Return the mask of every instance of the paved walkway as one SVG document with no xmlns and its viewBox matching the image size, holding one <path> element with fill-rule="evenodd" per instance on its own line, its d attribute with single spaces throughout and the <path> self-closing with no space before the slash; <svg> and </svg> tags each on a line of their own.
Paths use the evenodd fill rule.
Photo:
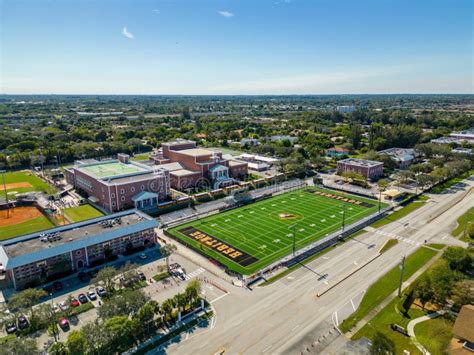
<svg viewBox="0 0 474 355">
<path fill-rule="evenodd" d="M 430 354 L 418 341 L 415 334 L 414 329 L 417 324 L 423 322 L 427 320 L 433 319 L 445 313 L 444 309 L 443 311 L 434 312 L 429 314 L 412 320 L 408 323 L 407 327 L 407 331 L 410 337 L 415 345 L 423 354 L 427 354 L 428 355 Z"/>
</svg>

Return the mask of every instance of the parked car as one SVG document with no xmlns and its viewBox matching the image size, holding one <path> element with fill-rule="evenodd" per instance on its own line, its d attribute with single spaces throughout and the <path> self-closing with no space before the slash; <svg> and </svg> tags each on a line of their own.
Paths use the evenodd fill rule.
<svg viewBox="0 0 474 355">
<path fill-rule="evenodd" d="M 87 292 L 87 296 L 92 302 L 92 300 L 96 300 L 97 298 L 97 296 L 94 291 L 90 290 L 88 291 Z"/>
<path fill-rule="evenodd" d="M 69 307 L 69 305 L 64 301 L 60 301 L 58 305 L 59 307 L 62 311 L 66 311 Z"/>
<path fill-rule="evenodd" d="M 63 331 L 65 331 L 69 330 L 70 326 L 68 319 L 64 317 L 61 317 L 58 321 L 59 325 Z"/>
<path fill-rule="evenodd" d="M 96 289 L 97 294 L 101 297 L 105 297 L 107 296 L 107 292 L 106 292 L 105 288 L 101 287 L 103 286 L 98 286 Z"/>
<path fill-rule="evenodd" d="M 29 323 L 26 317 L 27 316 L 22 315 L 18 317 L 18 325 L 19 329 L 25 329 L 29 327 Z"/>
<path fill-rule="evenodd" d="M 63 285 L 62 282 L 58 281 L 55 281 L 53 284 L 53 288 L 55 291 L 59 291 L 63 289 Z"/>
<path fill-rule="evenodd" d="M 80 295 L 79 293 L 78 299 L 81 304 L 87 303 L 88 301 L 87 297 L 86 296 L 86 295 L 81 293 Z"/>
<path fill-rule="evenodd" d="M 82 282 L 87 282 L 89 279 L 88 275 L 84 272 L 80 272 L 78 275 L 79 280 Z"/>
<path fill-rule="evenodd" d="M 7 323 L 5 326 L 6 333 L 8 334 L 12 334 L 16 332 L 17 331 L 17 327 L 15 323 Z"/>
<path fill-rule="evenodd" d="M 142 272 L 138 272 L 137 275 L 139 280 L 141 281 L 145 281 L 146 279 L 146 277 L 144 273 Z"/>
<path fill-rule="evenodd" d="M 55 303 L 51 305 L 51 307 L 52 311 L 56 313 L 57 311 L 58 313 L 59 309 L 58 304 Z"/>
<path fill-rule="evenodd" d="M 73 297 L 71 300 L 71 306 L 73 307 L 77 307 L 81 304 L 77 299 Z"/>
</svg>

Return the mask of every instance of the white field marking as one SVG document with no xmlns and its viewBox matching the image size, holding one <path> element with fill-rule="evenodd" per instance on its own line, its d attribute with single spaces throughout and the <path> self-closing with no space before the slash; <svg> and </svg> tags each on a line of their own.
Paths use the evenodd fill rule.
<svg viewBox="0 0 474 355">
<path fill-rule="evenodd" d="M 258 248 L 261 249 L 265 249 L 268 247 L 266 245 L 262 245 Z"/>
<path fill-rule="evenodd" d="M 310 224 L 310 227 L 314 227 L 317 226 L 313 223 L 314 224 Z"/>
<path fill-rule="evenodd" d="M 293 235 L 293 233 L 290 233 L 285 236 L 289 237 L 292 237 Z"/>
<path fill-rule="evenodd" d="M 356 308 L 354 304 L 353 299 L 351 299 L 350 302 L 354 311 L 356 311 Z"/>
<path fill-rule="evenodd" d="M 353 210 L 353 208 L 351 207 L 347 208 L 350 210 Z"/>
<path fill-rule="evenodd" d="M 243 215 L 239 215 L 236 217 L 241 218 L 243 217 Z"/>
<path fill-rule="evenodd" d="M 213 300 L 209 302 L 211 303 L 209 304 L 214 304 L 216 302 L 220 300 L 229 294 L 230 293 L 226 293 L 224 294 L 220 296 L 219 296 Z"/>
<path fill-rule="evenodd" d="M 292 199 L 291 197 L 291 200 L 295 200 L 297 199 L 293 197 Z"/>
<path fill-rule="evenodd" d="M 230 219 L 226 219 L 225 222 L 230 222 L 232 220 Z"/>
<path fill-rule="evenodd" d="M 211 227 L 216 227 L 218 225 L 214 223 L 215 224 L 211 224 Z"/>
<path fill-rule="evenodd" d="M 333 218 L 337 217 L 334 215 L 329 216 L 332 218 Z"/>
<path fill-rule="evenodd" d="M 273 242 L 275 243 L 279 243 L 280 241 L 280 239 L 274 239 Z"/>
<path fill-rule="evenodd" d="M 270 345 L 261 351 L 263 352 L 261 353 L 264 353 L 271 349 L 272 347 L 272 345 Z"/>
<path fill-rule="evenodd" d="M 306 229 L 302 228 L 298 230 L 300 231 L 298 232 L 302 232 Z"/>
<path fill-rule="evenodd" d="M 326 219 L 322 219 L 321 221 L 322 223 L 326 222 Z"/>
<path fill-rule="evenodd" d="M 251 214 L 255 213 L 255 211 L 250 211 L 249 214 Z"/>
<path fill-rule="evenodd" d="M 275 207 L 277 205 L 275 204 L 271 204 L 272 207 Z"/>
<path fill-rule="evenodd" d="M 261 210 L 266 210 L 266 208 L 264 207 L 262 207 Z"/>
</svg>

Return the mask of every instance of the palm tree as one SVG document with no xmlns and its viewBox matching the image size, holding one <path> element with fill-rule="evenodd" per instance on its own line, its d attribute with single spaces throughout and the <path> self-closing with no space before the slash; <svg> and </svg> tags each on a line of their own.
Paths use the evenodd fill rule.
<svg viewBox="0 0 474 355">
<path fill-rule="evenodd" d="M 188 300 L 185 294 L 186 293 L 179 293 L 175 295 L 173 299 L 174 299 L 175 305 L 178 309 L 178 311 L 184 311 L 188 302 Z"/>
<path fill-rule="evenodd" d="M 173 244 L 165 244 L 165 245 L 161 247 L 161 251 L 162 255 L 166 257 L 167 269 L 168 272 L 170 272 L 169 262 L 169 258 L 171 254 L 175 252 L 177 249 L 177 247 Z"/>
<path fill-rule="evenodd" d="M 163 319 L 165 323 L 171 316 L 173 312 L 174 308 L 174 303 L 173 299 L 167 299 L 162 303 L 161 310 L 161 314 L 163 315 Z"/>
<path fill-rule="evenodd" d="M 185 294 L 188 301 L 191 306 L 199 297 L 199 295 L 201 292 L 201 285 L 199 281 L 194 279 L 189 282 L 189 283 L 185 290 Z"/>
</svg>

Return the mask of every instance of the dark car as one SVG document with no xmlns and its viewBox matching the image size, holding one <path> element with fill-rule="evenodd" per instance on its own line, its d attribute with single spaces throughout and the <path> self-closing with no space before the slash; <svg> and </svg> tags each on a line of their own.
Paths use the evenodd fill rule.
<svg viewBox="0 0 474 355">
<path fill-rule="evenodd" d="M 103 286 L 98 286 L 96 289 L 96 293 L 101 297 L 105 297 L 107 296 L 107 292 L 106 292 L 105 288 L 101 287 Z"/>
<path fill-rule="evenodd" d="M 29 323 L 27 319 L 23 314 L 22 316 L 18 317 L 18 325 L 20 329 L 25 329 L 29 327 Z"/>
<path fill-rule="evenodd" d="M 87 282 L 89 280 L 89 276 L 84 272 L 80 272 L 78 275 L 79 280 L 82 282 Z"/>
<path fill-rule="evenodd" d="M 16 332 L 17 331 L 17 327 L 16 324 L 12 323 L 9 323 L 5 325 L 5 329 L 7 334 L 12 334 Z"/>
<path fill-rule="evenodd" d="M 55 281 L 53 284 L 53 288 L 55 291 L 59 291 L 63 289 L 63 284 L 59 281 Z"/>
<path fill-rule="evenodd" d="M 137 273 L 137 275 L 139 280 L 144 281 L 146 280 L 146 277 L 144 273 L 142 272 L 141 272 Z"/>
<path fill-rule="evenodd" d="M 59 325 L 63 331 L 65 331 L 69 330 L 70 325 L 68 319 L 64 317 L 61 317 L 58 321 Z"/>
<path fill-rule="evenodd" d="M 81 293 L 80 295 L 79 293 L 78 299 L 81 304 L 87 303 L 88 301 L 88 297 L 87 299 L 86 295 Z"/>
<path fill-rule="evenodd" d="M 94 278 L 97 275 L 98 271 L 99 270 L 91 270 L 87 272 L 87 274 L 90 278 Z"/>
</svg>

